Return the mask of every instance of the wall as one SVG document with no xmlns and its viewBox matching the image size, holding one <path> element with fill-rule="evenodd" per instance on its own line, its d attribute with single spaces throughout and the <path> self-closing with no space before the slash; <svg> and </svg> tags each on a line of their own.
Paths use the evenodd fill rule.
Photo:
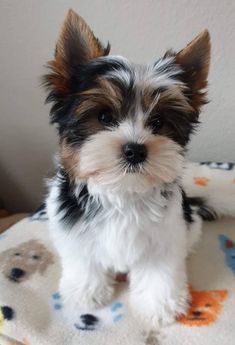
<svg viewBox="0 0 235 345">
<path fill-rule="evenodd" d="M 58 146 L 54 129 L 48 125 L 48 115 L 49 107 L 44 105 L 45 93 L 40 87 L 40 77 L 44 70 L 45 62 L 51 58 L 60 25 L 69 7 L 79 12 L 88 22 L 104 43 L 108 40 L 112 43 L 112 52 L 124 55 L 137 62 L 150 62 L 159 57 L 169 48 L 180 49 L 205 27 L 211 31 L 213 47 L 213 54 L 210 77 L 210 89 L 209 96 L 211 103 L 206 106 L 201 118 L 202 124 L 200 133 L 193 139 L 189 152 L 189 157 L 194 160 L 225 160 L 235 161 L 235 103 L 234 96 L 235 74 L 235 1 L 222 0 L 153 0 L 78 0 L 74 1 L 48 0 L 0 0 L 0 7 L 0 163 L 0 198 L 5 198 L 5 204 L 12 210 L 17 211 L 31 209 L 39 203 L 43 194 L 43 185 L 42 178 L 48 174 L 52 168 L 52 156 Z"/>
</svg>

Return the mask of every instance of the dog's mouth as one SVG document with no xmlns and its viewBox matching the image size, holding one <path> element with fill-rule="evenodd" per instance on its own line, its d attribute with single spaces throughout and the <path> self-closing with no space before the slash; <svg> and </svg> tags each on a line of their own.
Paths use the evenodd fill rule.
<svg viewBox="0 0 235 345">
<path fill-rule="evenodd" d="M 139 174 L 143 174 L 143 170 L 142 172 L 141 167 L 129 166 L 126 168 L 125 169 L 125 173 L 132 174 L 136 173 Z"/>
<path fill-rule="evenodd" d="M 138 164 L 132 164 L 121 159 L 120 164 L 121 169 L 126 173 L 130 174 L 135 173 L 142 174 L 142 176 L 145 172 L 145 170 L 144 168 L 146 164 L 146 162 L 136 163 Z"/>
</svg>

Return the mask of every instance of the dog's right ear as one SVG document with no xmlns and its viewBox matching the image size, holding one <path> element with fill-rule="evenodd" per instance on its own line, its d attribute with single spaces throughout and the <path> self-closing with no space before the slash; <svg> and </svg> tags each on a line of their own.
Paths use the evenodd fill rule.
<svg viewBox="0 0 235 345">
<path fill-rule="evenodd" d="M 54 60 L 48 62 L 48 67 L 50 68 L 51 72 L 43 77 L 43 84 L 54 94 L 47 100 L 50 101 L 61 100 L 67 97 L 72 91 L 73 79 L 73 75 L 75 67 L 81 65 L 85 65 L 91 60 L 108 54 L 110 49 L 109 43 L 106 48 L 105 48 L 95 36 L 90 28 L 83 19 L 72 10 L 70 8 L 64 22 L 62 28 L 57 44 L 56 45 Z"/>
</svg>

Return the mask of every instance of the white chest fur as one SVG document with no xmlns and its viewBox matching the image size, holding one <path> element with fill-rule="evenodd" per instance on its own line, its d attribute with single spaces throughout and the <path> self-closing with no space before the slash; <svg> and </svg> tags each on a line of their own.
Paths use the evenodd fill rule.
<svg viewBox="0 0 235 345">
<path fill-rule="evenodd" d="M 165 251 L 172 250 L 170 243 L 174 243 L 177 241 L 182 241 L 185 228 L 181 215 L 180 193 L 176 186 L 169 201 L 161 194 L 160 190 L 155 189 L 141 197 L 134 195 L 123 195 L 118 197 L 113 195 L 99 195 L 100 200 L 102 207 L 101 211 L 93 218 L 86 221 L 82 218 L 74 225 L 72 229 L 67 230 L 65 225 L 61 222 L 55 211 L 55 200 L 58 193 L 55 184 L 52 189 L 47 203 L 50 221 L 50 225 L 56 246 L 60 249 L 60 253 L 63 257 L 72 259 L 77 255 L 81 254 L 82 258 L 99 264 L 106 270 L 111 269 L 117 271 L 126 271 L 140 259 L 149 255 L 157 255 Z"/>
</svg>

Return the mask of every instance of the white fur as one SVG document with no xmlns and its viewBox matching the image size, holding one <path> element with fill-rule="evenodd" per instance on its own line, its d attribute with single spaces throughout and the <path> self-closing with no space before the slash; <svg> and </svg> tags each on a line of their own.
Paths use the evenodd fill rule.
<svg viewBox="0 0 235 345">
<path fill-rule="evenodd" d="M 88 223 L 81 220 L 71 229 L 66 230 L 60 220 L 62 215 L 57 213 L 58 182 L 56 178 L 52 182 L 49 196 L 47 202 L 51 233 L 62 260 L 62 277 L 60 285 L 60 291 L 64 299 L 65 313 L 70 322 L 75 322 L 82 310 L 86 311 L 109 302 L 113 294 L 114 283 L 112 278 L 114 272 L 129 272 L 130 282 L 130 300 L 133 306 L 150 327 L 172 322 L 176 316 L 186 311 L 188 298 L 187 280 L 185 266 L 185 261 L 188 251 L 188 246 L 193 243 L 188 237 L 190 231 L 183 220 L 181 204 L 181 194 L 178 186 L 174 185 L 172 191 L 173 195 L 169 202 L 160 194 L 160 188 L 155 188 L 142 194 L 132 193 L 125 193 L 113 194 L 105 193 L 92 183 L 88 184 L 89 193 L 100 199 L 104 209 L 93 220 Z M 194 224 L 194 232 L 200 233 L 200 222 Z"/>
</svg>

